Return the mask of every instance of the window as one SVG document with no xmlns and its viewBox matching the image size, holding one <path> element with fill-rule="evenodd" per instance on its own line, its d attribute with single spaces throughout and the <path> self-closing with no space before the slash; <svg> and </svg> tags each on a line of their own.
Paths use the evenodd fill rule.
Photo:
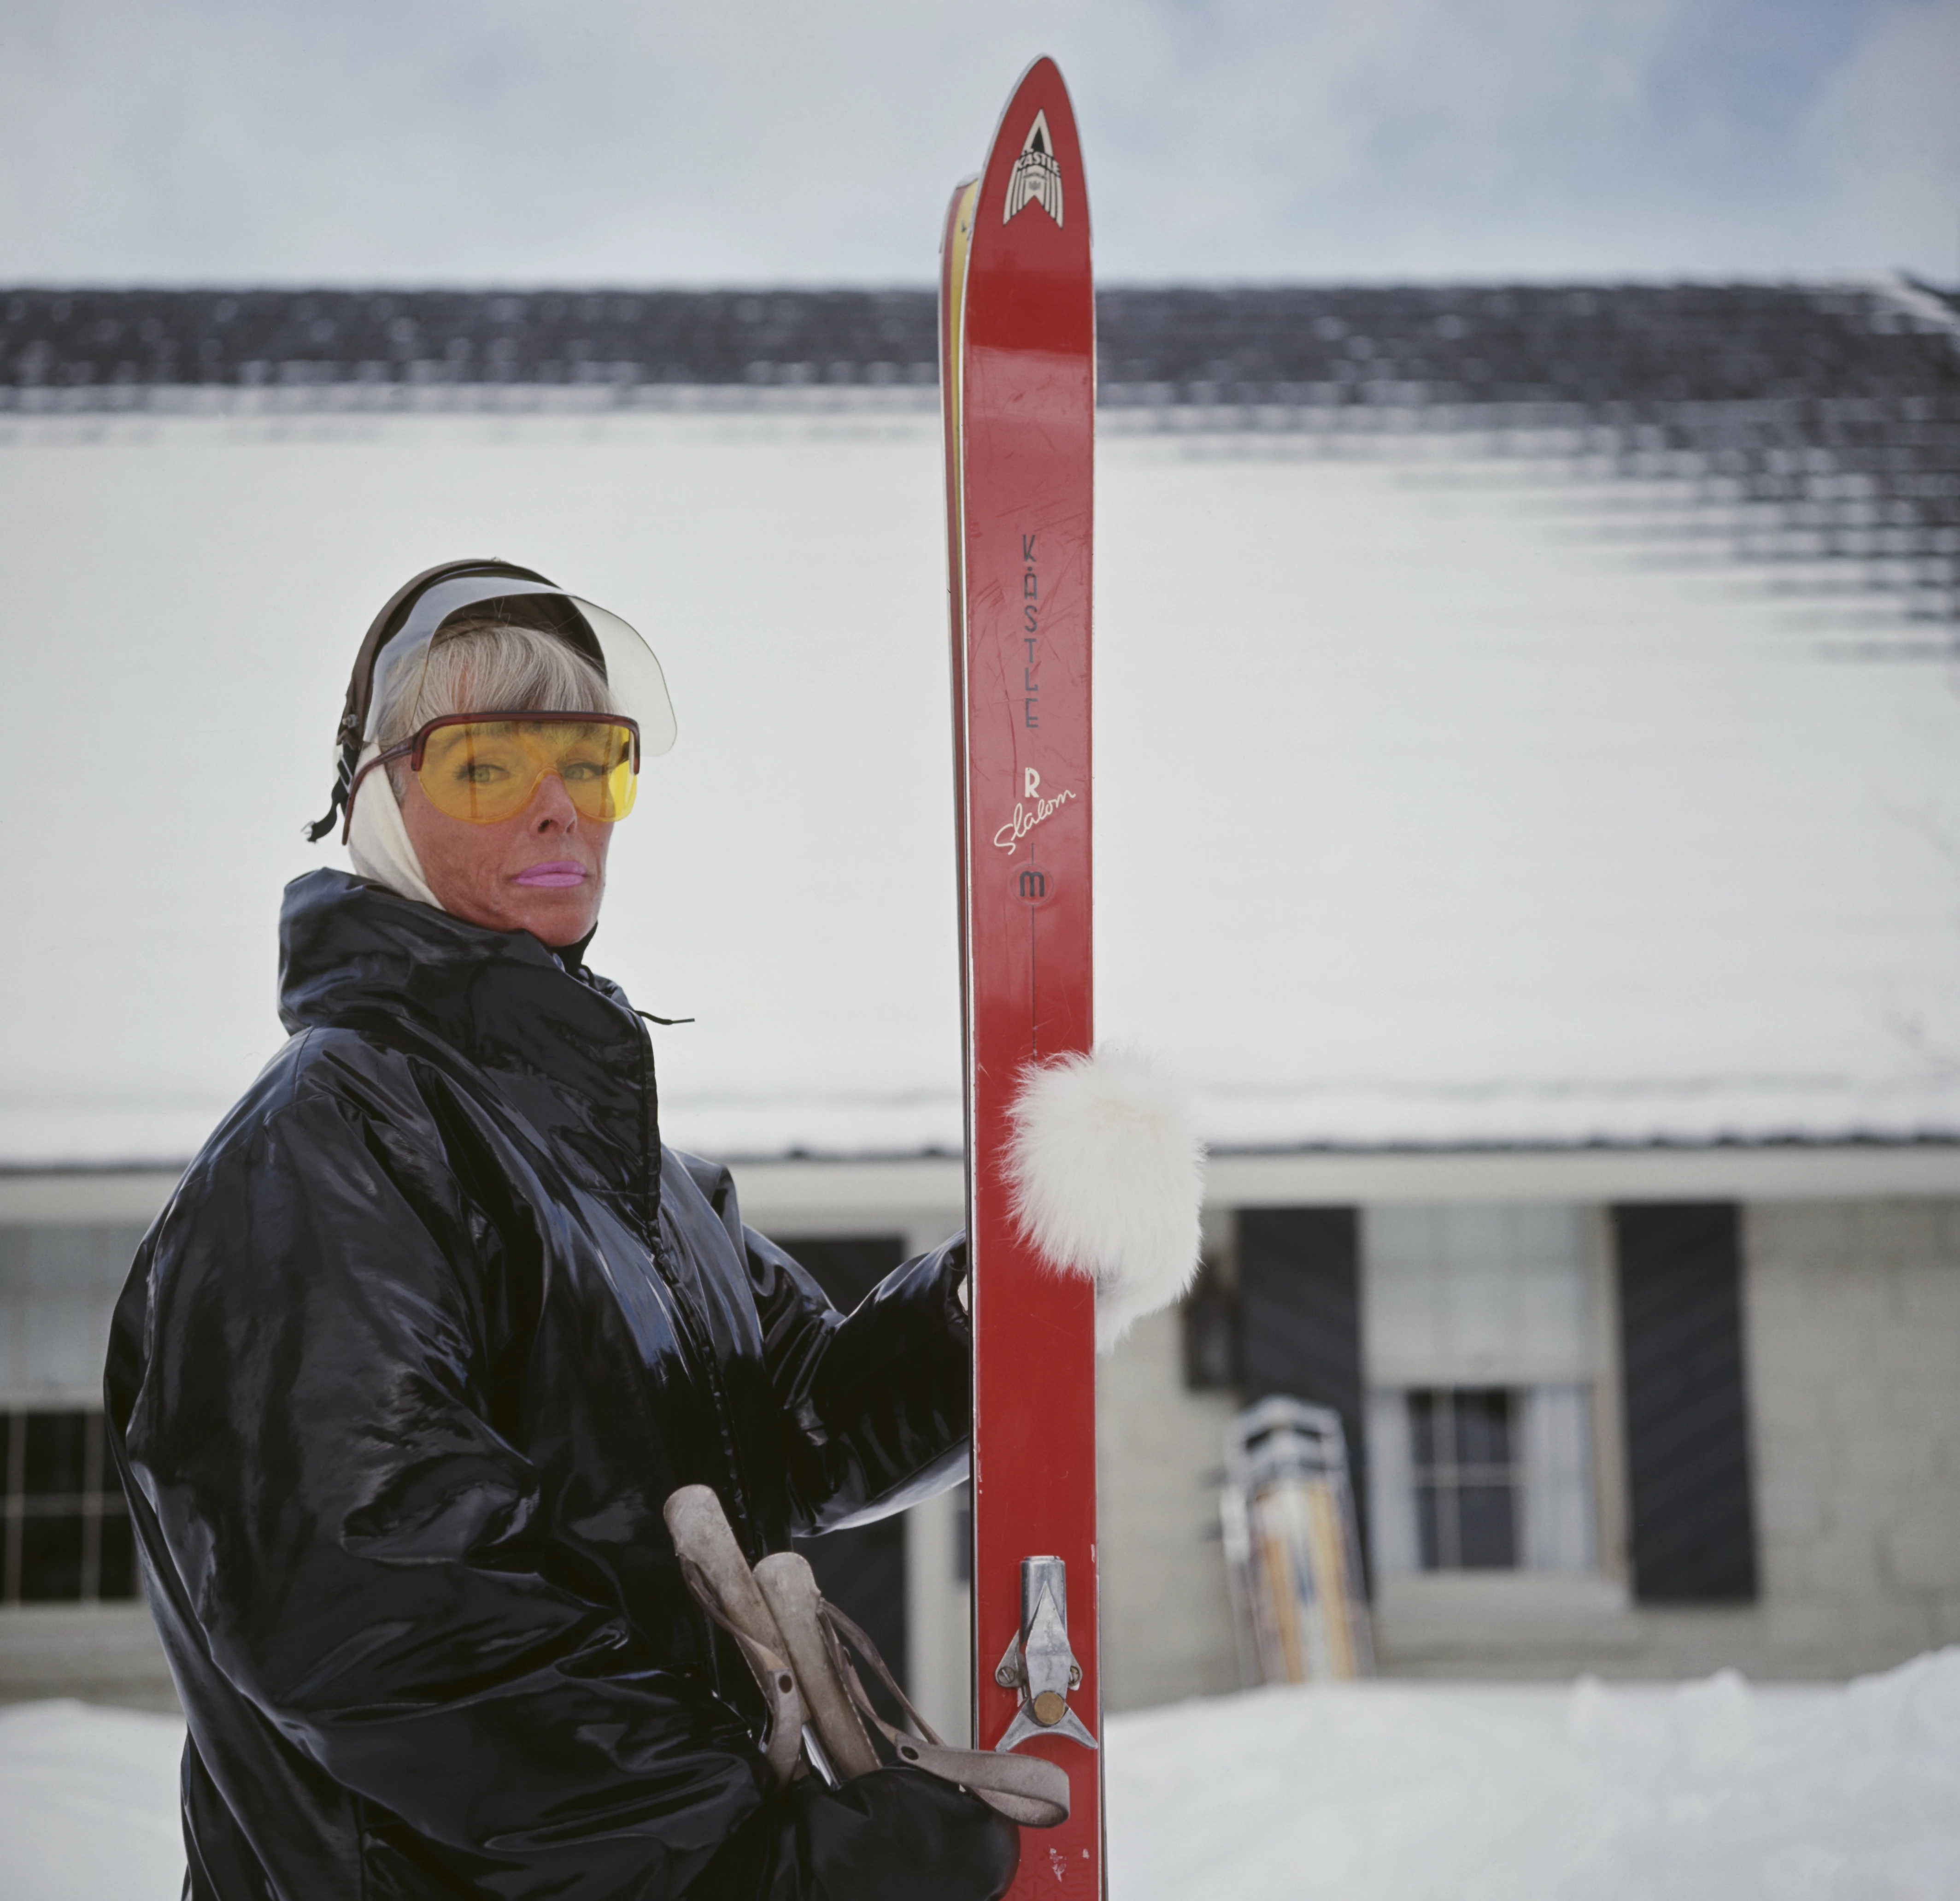
<svg viewBox="0 0 1960 1901">
<path fill-rule="evenodd" d="M 1513 1460 L 1513 1424 L 1517 1395 L 1504 1389 L 1440 1389 L 1410 1392 L 1406 1397 L 1421 1565 L 1425 1571 L 1513 1568 L 1517 1564 L 1517 1470 Z"/>
<path fill-rule="evenodd" d="M 1562 1205 L 1368 1208 L 1363 1217 L 1363 1294 L 1371 1556 L 1377 1578 L 1418 1573 L 1521 1571 L 1588 1574 L 1599 1569 L 1598 1499 L 1592 1412 L 1596 1383 L 1595 1221 L 1584 1210 Z"/>
<path fill-rule="evenodd" d="M 1524 1387 L 1376 1389 L 1368 1400 L 1374 1524 L 1373 1555 L 1379 1575 L 1502 1569 L 1585 1573 L 1598 1567 L 1590 1387 L 1576 1384 Z"/>
<path fill-rule="evenodd" d="M 138 1591 L 132 1528 L 107 1450 L 103 1416 L 97 1411 L 14 1409 L 0 1414 L 0 1603 L 88 1603 L 135 1598 Z"/>
</svg>

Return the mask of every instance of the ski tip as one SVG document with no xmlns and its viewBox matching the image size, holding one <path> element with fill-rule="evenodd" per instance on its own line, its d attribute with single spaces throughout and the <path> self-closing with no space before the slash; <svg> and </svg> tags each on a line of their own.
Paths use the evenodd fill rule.
<svg viewBox="0 0 1960 1901">
<path fill-rule="evenodd" d="M 1025 96 L 1036 92 L 1054 96 L 1057 93 L 1072 123 L 1073 116 L 1072 99 L 1058 63 L 1052 56 L 1045 54 L 1036 56 L 1022 72 L 1009 94 L 996 129 L 997 142 L 1008 119 L 1016 114 L 1017 107 Z"/>
<path fill-rule="evenodd" d="M 1011 114 L 1023 95 L 1037 92 L 1047 94 L 1052 97 L 1058 94 L 1073 128 L 1073 98 L 1057 61 L 1046 54 L 1038 56 L 1025 68 L 1010 91 L 1002 120 Z"/>
<path fill-rule="evenodd" d="M 1036 56 L 1023 71 L 1010 97 L 1022 90 L 1038 72 L 1045 71 L 1052 75 L 1055 81 L 1065 86 L 1058 63 L 1051 56 L 1042 54 Z"/>
<path fill-rule="evenodd" d="M 1089 234 L 1087 193 L 1072 103 L 1065 81 L 1055 59 L 1044 54 L 1027 65 L 1009 96 L 996 126 L 982 175 L 982 195 L 988 205 L 1001 203 L 1000 222 L 1007 224 L 1031 204 L 1040 207 L 1055 227 L 1086 241 Z M 996 220 L 990 209 L 983 221 L 991 228 Z"/>
</svg>

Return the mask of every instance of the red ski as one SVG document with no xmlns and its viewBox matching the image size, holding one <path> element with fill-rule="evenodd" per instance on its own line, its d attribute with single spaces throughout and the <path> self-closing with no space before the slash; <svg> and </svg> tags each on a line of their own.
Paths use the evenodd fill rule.
<svg viewBox="0 0 1960 1901">
<path fill-rule="evenodd" d="M 1020 80 L 1001 120 L 982 176 L 955 191 L 943 250 L 940 342 L 946 427 L 973 1325 L 973 1507 L 976 1746 L 1026 1750 L 1064 1767 L 1071 1786 L 1070 1817 L 1055 1829 L 1025 1831 L 1015 1896 L 1100 1896 L 1104 1889 L 1097 1624 L 1093 1288 L 1047 1269 L 1017 1228 L 1005 1169 L 1014 1092 L 1030 1065 L 1092 1046 L 1091 730 L 1090 726 L 1094 323 L 1087 199 L 1075 124 L 1060 72 L 1042 58 Z"/>
</svg>

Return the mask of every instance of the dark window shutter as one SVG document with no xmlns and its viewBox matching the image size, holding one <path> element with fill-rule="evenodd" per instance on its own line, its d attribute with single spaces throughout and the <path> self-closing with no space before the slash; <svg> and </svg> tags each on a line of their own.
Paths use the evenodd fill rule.
<svg viewBox="0 0 1960 1901">
<path fill-rule="evenodd" d="M 907 1606 L 905 1516 L 902 1513 L 867 1524 L 794 1542 L 794 1548 L 809 1560 L 820 1590 L 864 1629 L 900 1683 L 908 1685 Z M 896 1237 L 784 1240 L 778 1243 L 814 1278 L 834 1304 L 848 1313 L 903 1258 L 903 1241 Z M 873 1689 L 873 1696 L 883 1700 L 883 1689 Z"/>
<path fill-rule="evenodd" d="M 1348 1449 L 1355 1508 L 1363 1553 L 1367 1549 L 1366 1466 L 1360 1312 L 1360 1224 L 1358 1211 L 1349 1207 L 1245 1209 L 1238 1214 L 1239 1360 L 1242 1389 L 1249 1403 L 1277 1393 L 1331 1407 L 1339 1414 Z"/>
<path fill-rule="evenodd" d="M 1627 1205 L 1614 1208 L 1635 1596 L 1647 1603 L 1752 1600 L 1758 1588 L 1740 1298 L 1739 1212 L 1732 1204 Z"/>
</svg>

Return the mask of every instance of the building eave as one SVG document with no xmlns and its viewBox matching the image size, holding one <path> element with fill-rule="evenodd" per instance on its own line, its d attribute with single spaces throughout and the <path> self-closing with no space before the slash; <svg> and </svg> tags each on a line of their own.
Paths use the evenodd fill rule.
<svg viewBox="0 0 1960 1901">
<path fill-rule="evenodd" d="M 1945 1139 L 1902 1143 L 1852 1141 L 1812 1144 L 1335 1149 L 1214 1152 L 1208 1166 L 1207 1202 L 1213 1208 L 1396 1202 L 1699 1200 L 1776 1201 L 1960 1198 L 1960 1143 Z M 928 1155 L 749 1157 L 730 1161 L 747 1218 L 761 1226 L 791 1221 L 807 1231 L 908 1228 L 956 1216 L 964 1202 L 964 1164 L 958 1156 Z M 167 1201 L 181 1170 L 148 1165 L 0 1169 L 0 1224 L 151 1220 Z"/>
</svg>

